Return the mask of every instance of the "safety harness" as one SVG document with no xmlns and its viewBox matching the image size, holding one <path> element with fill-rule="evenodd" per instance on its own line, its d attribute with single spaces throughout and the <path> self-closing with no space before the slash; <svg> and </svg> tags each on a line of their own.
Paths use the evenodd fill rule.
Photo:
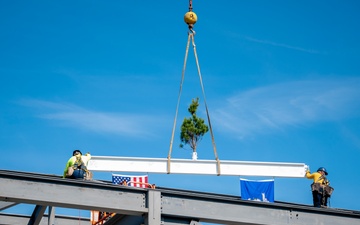
<svg viewBox="0 0 360 225">
<path fill-rule="evenodd" d="M 81 155 L 76 155 L 76 160 L 73 166 L 72 166 L 74 170 L 80 169 L 85 171 L 86 172 L 88 171 L 87 168 L 82 160 L 82 159 Z"/>
</svg>

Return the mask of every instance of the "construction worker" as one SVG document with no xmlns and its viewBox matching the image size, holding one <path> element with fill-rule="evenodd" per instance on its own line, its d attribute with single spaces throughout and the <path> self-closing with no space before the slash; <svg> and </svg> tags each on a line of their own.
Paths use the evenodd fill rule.
<svg viewBox="0 0 360 225">
<path fill-rule="evenodd" d="M 80 179 L 91 179 L 91 172 L 87 170 L 87 166 L 89 161 L 91 157 L 90 153 L 87 153 L 83 156 L 80 150 L 74 150 L 73 152 L 73 156 L 69 159 L 64 170 L 63 177 L 63 178 Z"/>
<path fill-rule="evenodd" d="M 326 177 L 327 174 L 328 176 L 328 173 L 324 167 L 320 167 L 317 171 L 317 172 L 312 173 L 311 174 L 309 170 L 306 171 L 306 177 L 309 179 L 313 179 L 313 183 L 311 185 L 312 192 L 313 198 L 313 203 L 315 207 L 327 207 L 327 202 L 332 192 L 333 188 L 329 187 L 330 183 Z"/>
</svg>

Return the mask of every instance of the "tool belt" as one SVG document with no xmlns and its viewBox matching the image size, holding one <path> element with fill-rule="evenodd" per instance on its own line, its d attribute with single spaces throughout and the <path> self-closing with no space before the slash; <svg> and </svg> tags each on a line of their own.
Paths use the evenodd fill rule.
<svg viewBox="0 0 360 225">
<path fill-rule="evenodd" d="M 334 190 L 334 188 L 330 186 L 326 186 L 324 187 L 325 195 L 331 196 Z"/>
<path fill-rule="evenodd" d="M 315 191 L 321 194 L 324 194 L 328 196 L 331 196 L 334 190 L 334 188 L 330 186 L 326 185 L 322 185 L 319 183 L 312 183 L 311 186 L 311 190 L 314 192 Z"/>
<path fill-rule="evenodd" d="M 86 171 L 84 177 L 85 180 L 92 180 L 93 176 L 93 173 L 91 171 L 87 170 Z"/>
</svg>

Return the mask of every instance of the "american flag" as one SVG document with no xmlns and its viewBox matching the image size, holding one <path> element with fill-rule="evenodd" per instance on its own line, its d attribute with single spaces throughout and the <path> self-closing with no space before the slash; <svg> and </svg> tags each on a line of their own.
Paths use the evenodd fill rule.
<svg viewBox="0 0 360 225">
<path fill-rule="evenodd" d="M 145 188 L 149 186 L 143 183 L 148 183 L 148 177 L 147 175 L 139 176 L 130 176 L 126 175 L 112 174 L 112 183 L 115 184 L 123 184 L 124 181 L 126 181 L 127 185 L 130 186 Z M 139 184 L 140 183 L 142 184 Z"/>
</svg>

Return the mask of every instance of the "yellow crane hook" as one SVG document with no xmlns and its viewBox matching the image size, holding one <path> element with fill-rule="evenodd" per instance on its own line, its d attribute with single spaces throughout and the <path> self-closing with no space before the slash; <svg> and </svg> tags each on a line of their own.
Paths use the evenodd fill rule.
<svg viewBox="0 0 360 225">
<path fill-rule="evenodd" d="M 184 19 L 185 23 L 188 24 L 190 30 L 192 30 L 192 29 L 194 25 L 197 21 L 197 16 L 192 10 L 192 0 L 189 0 L 189 11 L 185 14 Z"/>
</svg>

